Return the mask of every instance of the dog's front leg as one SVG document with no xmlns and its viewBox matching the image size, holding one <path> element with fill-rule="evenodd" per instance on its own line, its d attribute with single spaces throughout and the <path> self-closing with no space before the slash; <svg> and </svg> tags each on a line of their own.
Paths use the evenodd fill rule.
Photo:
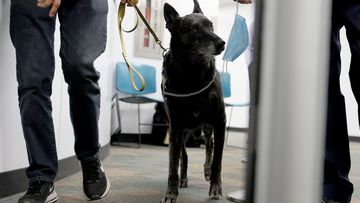
<svg viewBox="0 0 360 203">
<path fill-rule="evenodd" d="M 178 194 L 178 188 L 179 180 L 178 171 L 180 154 L 183 140 L 183 132 L 181 128 L 179 129 L 171 128 L 170 132 L 169 149 L 169 167 L 168 184 L 166 196 L 161 200 L 161 203 L 176 203 L 176 201 Z"/>
<path fill-rule="evenodd" d="M 188 156 L 186 150 L 186 143 L 185 139 L 183 139 L 182 144 L 181 156 L 180 161 L 181 159 L 180 170 L 180 180 L 179 187 L 184 188 L 188 187 L 187 169 L 188 167 Z"/>
<path fill-rule="evenodd" d="M 225 122 L 223 123 L 217 124 L 214 128 L 214 150 L 211 171 L 210 183 L 209 196 L 212 199 L 219 199 L 222 195 L 222 185 L 221 178 L 222 158 L 224 145 L 225 135 Z"/>
<path fill-rule="evenodd" d="M 213 131 L 211 126 L 207 124 L 203 124 L 202 129 L 203 132 L 205 136 L 206 148 L 206 156 L 204 166 L 204 176 L 207 181 L 211 180 L 210 179 L 211 173 L 211 167 L 213 152 L 213 147 L 214 145 L 212 135 Z"/>
</svg>

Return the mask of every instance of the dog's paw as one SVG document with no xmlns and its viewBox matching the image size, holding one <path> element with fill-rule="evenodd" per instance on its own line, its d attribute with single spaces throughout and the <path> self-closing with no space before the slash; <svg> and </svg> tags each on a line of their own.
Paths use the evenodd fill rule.
<svg viewBox="0 0 360 203">
<path fill-rule="evenodd" d="M 209 193 L 209 197 L 212 199 L 217 199 L 217 200 L 221 198 L 222 196 L 222 188 L 221 184 L 211 184 L 210 186 Z"/>
<path fill-rule="evenodd" d="M 162 203 L 176 203 L 177 196 L 176 195 L 168 194 L 159 202 Z"/>
<path fill-rule="evenodd" d="M 188 186 L 188 179 L 186 178 L 182 178 L 179 183 L 179 187 L 182 188 L 187 188 Z"/>
<path fill-rule="evenodd" d="M 206 181 L 210 181 L 211 172 L 211 168 L 210 165 L 205 164 L 204 167 L 204 176 Z"/>
</svg>

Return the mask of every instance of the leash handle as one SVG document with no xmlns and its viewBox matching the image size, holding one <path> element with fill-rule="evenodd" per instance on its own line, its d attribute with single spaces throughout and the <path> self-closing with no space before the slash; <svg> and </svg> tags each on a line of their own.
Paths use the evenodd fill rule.
<svg viewBox="0 0 360 203">
<path fill-rule="evenodd" d="M 163 51 L 162 56 L 164 57 L 166 54 L 168 50 L 163 46 L 161 41 L 151 27 L 139 9 L 136 4 L 138 2 L 135 0 L 128 0 L 128 3 L 134 8 L 138 15 L 137 14 L 137 19 L 136 24 L 133 29 L 128 30 L 124 30 L 122 27 L 122 22 L 124 18 L 126 5 L 127 4 L 119 2 L 118 15 L 118 24 L 119 34 L 121 42 L 122 48 L 122 54 L 126 64 L 127 64 L 132 85 L 136 91 L 140 91 L 144 90 L 145 86 L 145 81 L 143 77 L 128 61 L 125 46 L 125 42 L 124 40 L 122 31 L 129 33 L 135 30 L 138 26 L 139 16 L 143 22 L 154 38 L 156 43 L 157 44 L 158 44 Z M 134 76 L 133 72 L 136 74 L 141 81 L 141 86 L 140 88 L 136 85 Z"/>
<path fill-rule="evenodd" d="M 122 49 L 122 53 L 124 60 L 127 65 L 131 81 L 133 88 L 137 91 L 143 91 L 145 87 L 145 81 L 143 77 L 128 61 L 125 46 L 125 42 L 122 31 L 127 32 L 131 32 L 135 30 L 137 28 L 138 24 L 138 18 L 136 25 L 131 29 L 127 31 L 122 28 L 122 22 L 124 18 L 125 14 L 125 8 L 126 4 L 120 2 L 118 10 L 118 24 L 119 34 L 121 42 Z M 134 73 L 137 75 L 141 82 L 141 86 L 139 88 L 135 82 L 134 74 L 132 73 Z"/>
</svg>

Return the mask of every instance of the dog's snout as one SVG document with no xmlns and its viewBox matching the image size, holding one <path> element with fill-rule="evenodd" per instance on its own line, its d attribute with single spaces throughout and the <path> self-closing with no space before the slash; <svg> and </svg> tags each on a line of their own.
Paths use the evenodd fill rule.
<svg viewBox="0 0 360 203">
<path fill-rule="evenodd" d="M 225 42 L 221 39 L 219 39 L 216 44 L 216 51 L 217 53 L 221 53 L 225 48 Z"/>
<path fill-rule="evenodd" d="M 225 45 L 225 42 L 223 40 L 219 40 L 218 44 L 217 45 L 218 48 L 224 49 Z"/>
</svg>

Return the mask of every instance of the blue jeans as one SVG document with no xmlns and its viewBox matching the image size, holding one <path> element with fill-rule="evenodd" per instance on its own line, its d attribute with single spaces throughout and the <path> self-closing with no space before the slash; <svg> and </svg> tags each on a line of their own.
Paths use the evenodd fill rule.
<svg viewBox="0 0 360 203">
<path fill-rule="evenodd" d="M 52 91 L 52 84 L 55 66 L 54 55 L 54 34 L 56 17 L 48 17 L 50 8 L 40 8 L 36 6 L 37 0 L 11 0 L 10 34 L 14 46 L 16 50 L 18 91 L 18 96 L 21 119 L 28 154 L 29 166 L 26 172 L 30 182 L 40 180 L 53 182 L 58 169 L 58 163 L 52 115 L 52 106 L 50 98 Z M 100 89 L 98 84 L 99 74 L 95 69 L 93 64 L 95 60 L 106 48 L 107 15 L 108 7 L 106 0 L 62 0 L 61 6 L 58 11 L 58 16 L 60 23 L 61 42 L 60 55 L 62 62 L 62 67 L 65 80 L 68 85 L 68 92 L 70 99 L 70 114 L 75 136 L 75 153 L 79 160 L 91 159 L 98 156 L 100 147 L 98 139 L 98 123 L 100 104 Z"/>
<path fill-rule="evenodd" d="M 326 140 L 325 166 L 324 177 L 324 189 L 323 194 L 326 198 L 341 202 L 350 202 L 353 191 L 353 186 L 348 177 L 351 165 L 346 116 L 345 105 L 345 101 L 340 89 L 340 80 L 341 62 L 340 53 L 341 47 L 339 35 L 339 31 L 342 27 L 346 27 L 346 35 L 348 39 L 351 51 L 351 61 L 349 75 L 352 90 L 358 104 L 360 101 L 360 11 L 360 2 L 357 0 L 333 0 L 332 24 L 330 42 L 330 71 L 329 78 L 328 101 L 327 133 Z"/>
</svg>

